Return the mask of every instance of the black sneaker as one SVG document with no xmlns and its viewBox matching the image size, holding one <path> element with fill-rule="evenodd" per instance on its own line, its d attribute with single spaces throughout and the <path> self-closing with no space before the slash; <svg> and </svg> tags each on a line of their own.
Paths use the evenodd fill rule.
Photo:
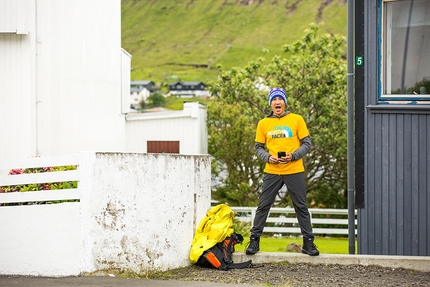
<svg viewBox="0 0 430 287">
<path fill-rule="evenodd" d="M 311 256 L 318 256 L 319 254 L 319 250 L 318 252 L 317 247 L 314 243 L 312 238 L 308 238 L 310 239 L 305 239 L 303 240 L 303 244 L 302 253 L 307 254 Z"/>
<path fill-rule="evenodd" d="M 259 244 L 260 238 L 252 235 L 250 238 L 250 243 L 249 241 L 248 246 L 246 250 L 246 254 L 249 255 L 253 255 L 257 253 L 260 249 L 259 248 Z"/>
</svg>

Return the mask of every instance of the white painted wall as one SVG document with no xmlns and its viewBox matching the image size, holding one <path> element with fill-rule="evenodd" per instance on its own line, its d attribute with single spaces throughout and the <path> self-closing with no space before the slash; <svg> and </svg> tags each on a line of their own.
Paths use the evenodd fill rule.
<svg viewBox="0 0 430 287">
<path fill-rule="evenodd" d="M 126 50 L 122 49 L 121 50 L 121 70 L 122 68 L 121 75 L 121 92 L 122 104 L 121 111 L 125 114 L 130 112 L 130 96 L 129 98 L 130 85 L 131 79 L 130 81 L 130 76 L 131 60 L 132 56 Z"/>
<path fill-rule="evenodd" d="M 81 270 L 81 258 L 82 254 L 80 238 L 81 232 L 80 203 L 63 203 L 65 204 L 47 205 L 32 205 L 22 206 L 0 207 L 0 225 L 3 230 L 0 234 L 0 252 L 1 256 L 0 265 L 0 274 L 14 274 L 42 276 L 51 276 L 74 275 L 80 274 Z"/>
<path fill-rule="evenodd" d="M 159 140 L 160 141 L 180 141 L 180 154 L 208 154 L 207 133 L 206 123 L 207 111 L 206 106 L 197 102 L 184 103 L 184 109 L 180 111 L 152 112 L 131 114 L 126 115 L 127 123 L 127 150 L 133 152 L 147 152 L 147 141 Z"/>
<path fill-rule="evenodd" d="M 135 120 L 130 128 L 126 116 L 130 109 L 129 97 L 131 56 L 121 48 L 121 0 L 21 0 L 17 1 L 5 0 L 0 3 L 0 32 L 0 133 L 3 139 L 0 151 L 0 159 L 11 159 L 26 156 L 39 156 L 58 155 L 90 151 L 146 152 L 146 140 L 137 134 L 145 133 L 145 137 L 154 140 L 160 140 L 182 131 L 174 140 L 187 139 L 182 146 L 185 154 L 207 154 L 206 139 L 196 138 L 194 124 L 205 125 L 206 109 L 201 108 L 198 120 L 169 121 L 168 130 L 160 133 L 158 120 L 152 123 L 153 127 L 149 128 L 146 121 Z M 201 132 L 206 127 L 199 127 L 199 136 L 206 138 L 207 134 Z"/>
<path fill-rule="evenodd" d="M 23 0 L 1 0 L 3 9 L 0 9 L 0 33 L 28 34 L 27 24 L 28 18 L 27 20 L 26 7 L 26 2 Z"/>
<path fill-rule="evenodd" d="M 64 0 L 60 1 L 52 0 L 37 1 L 23 0 L 25 10 L 28 14 L 27 27 L 29 31 L 28 35 L 0 34 L 0 93 L 2 94 L 0 107 L 0 130 L 3 137 L 9 139 L 2 150 L 1 158 L 10 158 L 24 156 L 64 154 L 84 150 L 124 150 L 125 145 L 124 124 L 124 116 L 121 111 L 121 1 L 111 0 Z M 2 0 L 0 10 L 9 8 Z"/>
<path fill-rule="evenodd" d="M 53 276 L 77 275 L 93 271 L 112 269 L 129 270 L 139 273 L 150 271 L 171 269 L 189 265 L 189 253 L 195 229 L 210 207 L 210 159 L 208 155 L 196 156 L 182 155 L 130 153 L 101 153 L 85 152 L 78 155 L 80 203 L 67 203 L 52 205 L 10 206 L 0 206 L 0 225 L 2 229 L 0 236 L 0 274 L 11 274 Z M 43 157 L 14 161 L 0 161 L 0 170 L 7 170 L 19 166 L 49 166 Z M 11 196 L 33 198 L 37 196 L 44 196 L 44 192 L 28 193 L 0 194 L 0 202 L 10 202 Z M 0 177 L 0 187 L 10 182 L 10 177 L 20 181 L 26 181 L 20 176 L 8 176 L 3 173 Z M 57 157 L 53 157 L 52 163 L 61 164 Z M 71 164 L 67 157 L 65 163 Z"/>
<path fill-rule="evenodd" d="M 193 156 L 158 154 L 133 154 L 97 153 L 93 172 L 94 176 L 92 191 L 89 200 L 91 204 L 91 216 L 86 226 L 92 240 L 87 242 L 92 245 L 93 264 L 84 265 L 84 271 L 91 271 L 91 265 L 97 270 L 114 268 L 129 269 L 139 272 L 161 269 L 165 270 L 189 265 L 189 253 L 196 225 L 205 214 L 210 207 L 210 159 L 206 156 Z"/>
</svg>

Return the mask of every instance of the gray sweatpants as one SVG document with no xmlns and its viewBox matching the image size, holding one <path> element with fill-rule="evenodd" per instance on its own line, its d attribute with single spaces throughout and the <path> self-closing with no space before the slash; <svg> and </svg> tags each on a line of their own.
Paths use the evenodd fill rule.
<svg viewBox="0 0 430 287">
<path fill-rule="evenodd" d="M 304 239 L 313 238 L 311 222 L 306 200 L 306 185 L 303 171 L 302 173 L 283 175 L 265 174 L 263 178 L 262 190 L 259 199 L 259 203 L 251 230 L 251 235 L 259 237 L 261 236 L 271 207 L 279 191 L 285 183 L 288 190 L 288 193 L 291 197 L 302 234 Z"/>
</svg>

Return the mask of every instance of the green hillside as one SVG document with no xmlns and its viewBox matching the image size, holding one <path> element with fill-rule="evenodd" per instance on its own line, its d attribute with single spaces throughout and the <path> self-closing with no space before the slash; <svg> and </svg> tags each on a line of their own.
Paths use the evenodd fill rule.
<svg viewBox="0 0 430 287">
<path fill-rule="evenodd" d="M 347 0 L 228 0 L 122 0 L 122 47 L 132 54 L 132 80 L 151 80 L 159 84 L 167 84 L 176 80 L 209 82 L 216 77 L 218 63 L 227 68 L 245 65 L 249 60 L 262 56 L 269 60 L 275 55 L 282 54 L 282 46 L 299 39 L 310 22 L 323 22 L 328 33 L 347 35 Z"/>
</svg>

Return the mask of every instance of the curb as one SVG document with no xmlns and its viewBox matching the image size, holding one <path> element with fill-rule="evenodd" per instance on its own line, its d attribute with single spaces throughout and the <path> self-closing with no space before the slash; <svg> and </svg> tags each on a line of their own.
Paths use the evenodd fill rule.
<svg viewBox="0 0 430 287">
<path fill-rule="evenodd" d="M 247 255 L 243 252 L 235 252 L 233 255 L 233 261 L 236 263 L 252 260 L 252 262 L 257 264 L 266 263 L 282 262 L 287 261 L 291 263 L 327 264 L 356 265 L 368 266 L 373 265 L 397 269 L 398 268 L 409 269 L 424 272 L 430 272 L 430 257 L 424 256 L 401 256 L 379 255 L 356 255 L 334 254 L 321 254 L 318 256 L 310 256 L 299 253 L 265 252 L 261 252 L 254 255 Z"/>
</svg>

